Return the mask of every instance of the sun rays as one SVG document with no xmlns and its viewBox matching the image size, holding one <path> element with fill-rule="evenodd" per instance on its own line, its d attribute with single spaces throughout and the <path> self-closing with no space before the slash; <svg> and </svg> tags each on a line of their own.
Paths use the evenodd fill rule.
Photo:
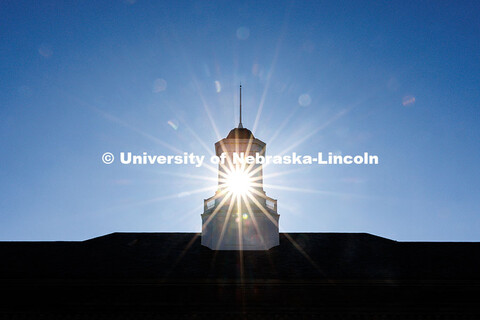
<svg viewBox="0 0 480 320">
<path fill-rule="evenodd" d="M 234 198 L 233 204 L 228 211 L 231 217 L 236 215 L 239 208 L 245 207 L 248 211 L 257 210 L 261 201 L 268 201 L 267 197 L 256 189 L 263 186 L 273 189 L 313 193 L 335 196 L 341 196 L 341 194 L 320 190 L 302 188 L 289 185 L 263 184 L 263 179 L 295 174 L 305 169 L 301 168 L 272 172 L 264 176 L 263 170 L 270 165 L 264 164 L 263 167 L 244 164 L 234 165 L 231 159 L 227 157 L 227 163 L 219 166 L 223 170 L 205 162 L 201 170 L 208 170 L 208 174 L 182 173 L 168 170 L 162 171 L 153 168 L 149 169 L 156 175 L 168 175 L 177 177 L 187 180 L 193 180 L 202 181 L 206 184 L 214 182 L 218 179 L 219 187 L 214 199 L 221 197 L 226 202 Z M 118 124 L 127 129 L 131 130 L 142 137 L 152 141 L 170 150 L 176 154 L 181 154 L 187 151 L 157 138 L 152 134 L 128 124 L 128 122 L 121 119 L 96 107 L 91 108 L 105 119 Z M 149 199 L 130 204 L 129 206 L 142 205 L 187 197 L 203 192 L 214 189 L 214 186 L 209 187 L 203 186 L 199 188 Z M 314 130 L 309 134 L 298 139 L 292 144 L 285 145 L 279 154 L 283 154 L 305 142 L 312 136 L 325 129 L 333 122 L 347 114 L 347 109 L 336 114 Z M 197 144 L 211 155 L 212 151 L 196 130 L 191 127 L 184 119 L 178 117 L 183 126 Z M 195 80 L 195 87 L 198 91 L 202 104 L 216 136 L 220 136 L 219 132 L 205 97 L 201 92 L 201 87 Z M 297 110 L 295 110 L 280 125 L 269 140 L 276 140 L 279 136 L 281 129 L 287 128 Z M 251 214 L 244 212 L 248 215 L 243 220 L 254 221 Z M 250 152 L 252 141 L 250 140 L 246 149 L 246 154 Z M 255 119 L 259 119 L 262 107 L 259 107 Z M 211 173 L 218 174 L 217 178 L 212 177 Z M 221 148 L 226 147 L 221 144 Z"/>
<path fill-rule="evenodd" d="M 250 192 L 253 182 L 252 178 L 249 173 L 243 170 L 239 169 L 235 169 L 227 174 L 227 178 L 225 180 L 225 186 L 229 191 L 236 195 L 243 195 Z"/>
<path fill-rule="evenodd" d="M 244 225 L 249 225 L 256 230 L 258 235 L 263 235 L 259 230 L 259 218 L 265 218 L 278 225 L 277 221 L 272 218 L 270 210 L 277 209 L 276 201 L 265 194 L 263 187 L 271 189 L 305 192 L 332 195 L 328 191 L 309 189 L 304 186 L 296 186 L 286 183 L 282 185 L 274 183 L 264 184 L 262 179 L 282 176 L 295 175 L 305 168 L 293 168 L 278 170 L 274 167 L 268 175 L 263 172 L 269 165 L 258 166 L 245 164 L 233 164 L 229 157 L 227 163 L 216 166 L 205 162 L 201 168 L 194 171 L 186 170 L 182 172 L 175 170 L 168 170 L 160 171 L 155 166 L 148 169 L 160 180 L 167 176 L 180 178 L 184 181 L 198 181 L 204 183 L 199 187 L 177 193 L 173 191 L 167 196 L 162 196 L 138 202 L 137 205 L 169 201 L 178 201 L 178 199 L 196 201 L 194 195 L 216 189 L 215 194 L 205 202 L 204 206 L 208 206 L 209 201 L 216 205 L 206 223 L 210 223 L 218 213 L 225 214 L 225 218 L 218 243 L 222 241 L 228 230 L 230 221 L 236 224 L 239 240 L 243 242 Z M 205 141 L 197 124 L 192 119 L 186 120 L 184 116 L 177 112 L 176 102 L 166 100 L 164 102 L 175 116 L 180 125 L 175 128 L 175 134 L 180 136 L 182 132 L 190 137 L 191 141 L 210 155 L 214 154 L 209 146 L 211 142 Z M 194 90 L 199 98 L 201 108 L 206 117 L 206 125 L 220 141 L 222 128 L 218 126 L 218 114 L 214 113 L 214 109 L 202 85 L 201 79 L 196 76 L 190 67 L 192 83 Z M 151 134 L 144 128 L 140 129 L 117 117 L 95 108 L 97 112 L 107 120 L 118 124 L 153 142 L 178 154 L 190 151 L 176 144 L 170 140 L 158 139 L 155 134 Z M 274 71 L 281 42 L 281 36 L 276 46 L 273 61 L 267 71 L 266 82 L 254 117 L 253 132 L 258 128 L 266 110 L 266 103 L 268 95 L 274 81 Z M 299 146 L 349 112 L 341 111 L 330 118 L 326 118 L 319 126 L 310 130 L 309 134 L 300 136 L 291 143 L 283 143 L 279 154 L 283 154 Z M 270 136 L 264 139 L 270 142 L 282 139 L 282 131 L 289 128 L 294 117 L 298 116 L 301 109 L 297 107 L 290 112 Z M 180 214 L 176 218 L 180 221 L 191 218 L 195 213 L 187 210 L 184 214 Z M 250 153 L 253 139 L 249 139 L 246 149 L 246 154 Z M 228 84 L 222 83 L 222 94 L 228 91 Z M 224 150 L 225 146 L 221 143 L 220 148 Z M 214 88 L 218 94 L 218 84 Z M 214 186 L 215 180 L 219 185 Z M 231 95 L 235 101 L 235 94 Z"/>
</svg>

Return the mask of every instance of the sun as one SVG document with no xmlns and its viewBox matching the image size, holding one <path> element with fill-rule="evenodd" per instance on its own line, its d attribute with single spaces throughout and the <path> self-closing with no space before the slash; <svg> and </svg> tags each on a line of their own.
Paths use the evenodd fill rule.
<svg viewBox="0 0 480 320">
<path fill-rule="evenodd" d="M 235 195 L 245 195 L 249 193 L 252 186 L 253 182 L 249 174 L 245 170 L 239 169 L 234 169 L 229 172 L 226 177 L 225 181 L 225 185 L 228 191 Z"/>
</svg>

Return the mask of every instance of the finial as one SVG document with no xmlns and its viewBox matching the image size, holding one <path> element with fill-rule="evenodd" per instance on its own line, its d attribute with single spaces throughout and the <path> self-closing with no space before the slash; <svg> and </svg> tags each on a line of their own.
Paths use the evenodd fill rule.
<svg viewBox="0 0 480 320">
<path fill-rule="evenodd" d="M 242 121 L 242 86 L 240 82 L 240 121 L 238 127 L 239 128 L 243 128 Z"/>
</svg>

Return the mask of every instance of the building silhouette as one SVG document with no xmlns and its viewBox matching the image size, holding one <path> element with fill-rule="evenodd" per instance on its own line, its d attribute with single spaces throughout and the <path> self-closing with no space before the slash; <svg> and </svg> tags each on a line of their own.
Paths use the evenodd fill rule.
<svg viewBox="0 0 480 320">
<path fill-rule="evenodd" d="M 0 242 L 0 286 L 4 294 L 0 302 L 0 319 L 297 319 L 480 319 L 480 243 L 416 242 L 399 242 L 363 233 L 280 233 L 280 244 L 268 250 L 249 251 L 239 250 L 212 250 L 200 244 L 200 233 L 115 233 L 85 241 L 73 242 Z"/>
<path fill-rule="evenodd" d="M 263 189 L 263 167 L 258 164 L 246 167 L 231 164 L 232 152 L 265 153 L 265 143 L 255 138 L 250 130 L 243 128 L 240 115 L 240 124 L 215 145 L 217 155 L 227 154 L 227 165 L 218 165 L 218 190 L 214 196 L 205 200 L 205 209 L 202 215 L 202 233 L 115 233 L 84 241 L 58 242 L 0 242 L 0 287 L 4 295 L 0 300 L 0 319 L 225 319 L 349 319 L 353 320 L 388 319 L 480 319 L 480 243 L 426 242 L 399 242 L 364 233 L 279 233 L 276 200 L 267 197 Z"/>
<path fill-rule="evenodd" d="M 242 120 L 242 88 L 240 84 L 240 118 L 238 127 L 231 130 L 226 138 L 219 141 L 214 145 L 217 157 L 225 156 L 224 161 L 218 165 L 218 189 L 213 197 L 204 200 L 204 212 L 202 216 L 202 245 L 217 250 L 267 250 L 279 244 L 279 216 L 277 212 L 277 200 L 267 197 L 263 187 L 263 165 L 259 163 L 248 164 L 239 160 L 258 154 L 265 157 L 266 144 L 260 140 L 255 138 L 251 131 L 243 127 Z"/>
<path fill-rule="evenodd" d="M 249 156 L 261 155 L 265 156 L 266 144 L 260 140 L 255 138 L 251 131 L 243 127 L 241 113 L 241 85 L 240 88 L 240 119 L 238 127 L 231 130 L 227 137 L 214 144 L 217 157 L 225 156 L 223 163 L 219 163 L 218 170 L 218 189 L 215 195 L 208 199 L 204 200 L 204 212 L 202 216 L 202 245 L 217 250 L 267 250 L 279 244 L 279 230 L 278 226 L 279 218 L 277 211 L 277 201 L 267 196 L 263 188 L 263 166 L 260 162 L 249 164 L 239 161 Z"/>
</svg>

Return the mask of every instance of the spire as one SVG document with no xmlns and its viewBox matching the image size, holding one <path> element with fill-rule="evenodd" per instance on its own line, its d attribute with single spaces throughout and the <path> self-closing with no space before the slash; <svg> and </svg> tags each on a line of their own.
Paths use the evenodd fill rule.
<svg viewBox="0 0 480 320">
<path fill-rule="evenodd" d="M 240 119 L 239 123 L 238 128 L 243 128 L 242 121 L 242 86 L 240 82 Z"/>
</svg>

